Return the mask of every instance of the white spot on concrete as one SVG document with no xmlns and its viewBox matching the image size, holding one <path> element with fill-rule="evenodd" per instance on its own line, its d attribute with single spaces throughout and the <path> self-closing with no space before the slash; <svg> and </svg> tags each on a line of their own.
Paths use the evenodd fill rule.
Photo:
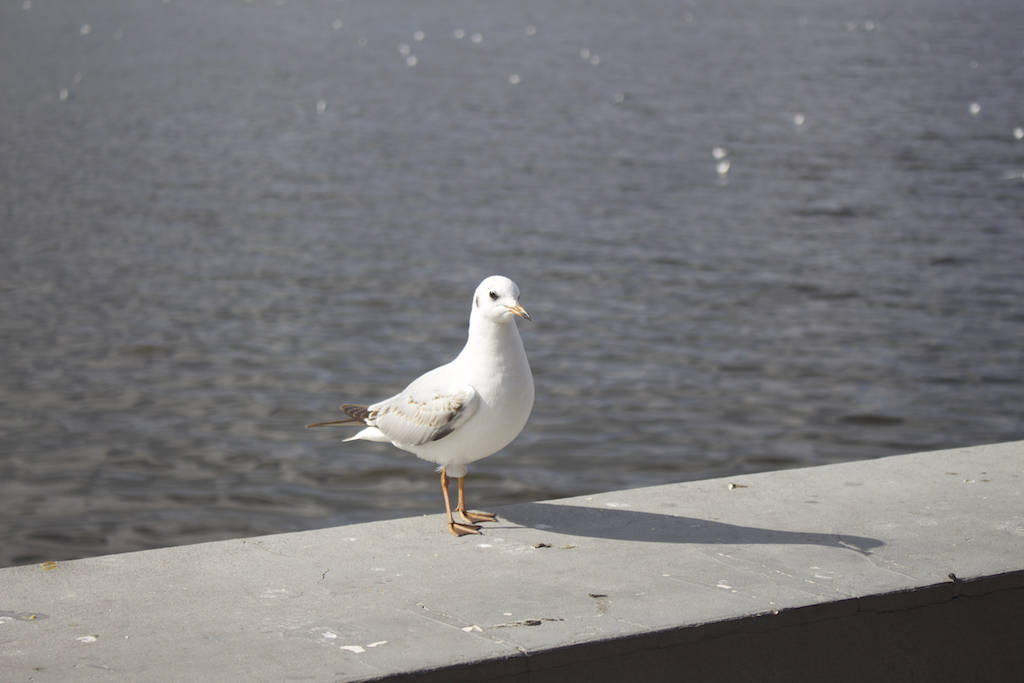
<svg viewBox="0 0 1024 683">
<path fill-rule="evenodd" d="M 1006 522 L 997 523 L 994 528 L 999 531 L 1007 532 L 1018 537 L 1024 538 L 1024 525 L 1017 521 L 1008 521 Z"/>
<path fill-rule="evenodd" d="M 365 652 L 365 648 L 361 646 L 355 645 L 350 645 L 346 646 L 340 646 L 340 649 L 358 654 Z"/>
<path fill-rule="evenodd" d="M 615 508 L 631 507 L 630 504 L 614 502 L 605 503 L 606 507 Z"/>
<path fill-rule="evenodd" d="M 388 643 L 389 642 L 385 640 L 383 641 L 377 641 L 366 646 L 368 648 L 372 648 L 380 646 Z"/>
<path fill-rule="evenodd" d="M 472 626 L 463 627 L 461 630 L 468 633 L 473 631 L 482 632 L 482 629 L 477 625 L 470 625 Z"/>
<path fill-rule="evenodd" d="M 76 640 L 83 643 L 91 643 L 96 642 L 97 638 L 94 636 L 83 636 L 76 638 Z"/>
</svg>

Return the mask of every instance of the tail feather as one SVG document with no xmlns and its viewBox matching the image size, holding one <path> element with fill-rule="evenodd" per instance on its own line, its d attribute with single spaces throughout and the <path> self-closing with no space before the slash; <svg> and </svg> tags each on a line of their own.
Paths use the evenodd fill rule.
<svg viewBox="0 0 1024 683">
<path fill-rule="evenodd" d="M 304 427 L 311 428 L 326 426 L 366 425 L 370 414 L 368 406 L 356 404 L 343 404 L 340 409 L 349 417 L 341 420 L 332 421 L 310 424 Z"/>
</svg>

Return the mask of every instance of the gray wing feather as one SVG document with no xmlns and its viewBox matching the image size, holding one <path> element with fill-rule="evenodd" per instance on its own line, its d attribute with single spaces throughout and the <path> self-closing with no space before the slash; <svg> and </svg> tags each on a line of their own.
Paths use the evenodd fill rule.
<svg viewBox="0 0 1024 683">
<path fill-rule="evenodd" d="M 470 386 L 427 393 L 416 393 L 412 385 L 408 390 L 386 401 L 371 407 L 372 424 L 389 439 L 396 443 L 408 446 L 417 446 L 441 439 L 450 434 L 472 415 L 479 403 L 476 391 Z"/>
</svg>

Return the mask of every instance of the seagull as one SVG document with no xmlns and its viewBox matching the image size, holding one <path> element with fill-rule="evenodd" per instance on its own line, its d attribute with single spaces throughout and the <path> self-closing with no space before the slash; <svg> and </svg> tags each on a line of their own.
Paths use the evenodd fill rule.
<svg viewBox="0 0 1024 683">
<path fill-rule="evenodd" d="M 423 459 L 439 465 L 449 533 L 456 536 L 480 533 L 478 523 L 496 521 L 495 513 L 468 512 L 465 505 L 464 484 L 468 464 L 493 454 L 511 443 L 523 429 L 531 413 L 535 394 L 532 374 L 515 320 L 517 316 L 529 321 L 531 317 L 519 303 L 520 289 L 510 278 L 492 275 L 484 280 L 474 292 L 467 344 L 454 360 L 419 377 L 399 394 L 371 405 L 345 404 L 340 407 L 347 417 L 341 420 L 312 424 L 306 427 L 335 426 L 364 426 L 362 430 L 344 441 L 364 440 L 390 443 Z M 460 521 L 454 519 L 448 491 L 450 477 L 458 479 L 458 503 L 455 509 Z"/>
</svg>

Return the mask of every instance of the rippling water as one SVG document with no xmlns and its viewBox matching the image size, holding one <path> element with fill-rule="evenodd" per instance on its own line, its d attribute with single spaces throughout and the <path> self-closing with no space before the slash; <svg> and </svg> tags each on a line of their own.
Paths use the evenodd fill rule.
<svg viewBox="0 0 1024 683">
<path fill-rule="evenodd" d="M 654 484 L 1024 438 L 1024 130 L 1024 5 L 1018 2 L 875 2 L 726 0 L 594 2 L 240 0 L 220 3 L 108 0 L 13 0 L 0 5 L 0 435 L 0 566 L 442 511 L 433 466 L 382 444 L 340 444 L 341 431 L 303 431 L 302 424 L 335 417 L 342 400 L 379 400 L 461 350 L 474 286 L 492 272 L 515 278 L 535 322 L 520 324 L 538 385 L 535 412 L 519 441 L 475 467 L 467 484 L 472 505 L 482 507 Z"/>
</svg>

